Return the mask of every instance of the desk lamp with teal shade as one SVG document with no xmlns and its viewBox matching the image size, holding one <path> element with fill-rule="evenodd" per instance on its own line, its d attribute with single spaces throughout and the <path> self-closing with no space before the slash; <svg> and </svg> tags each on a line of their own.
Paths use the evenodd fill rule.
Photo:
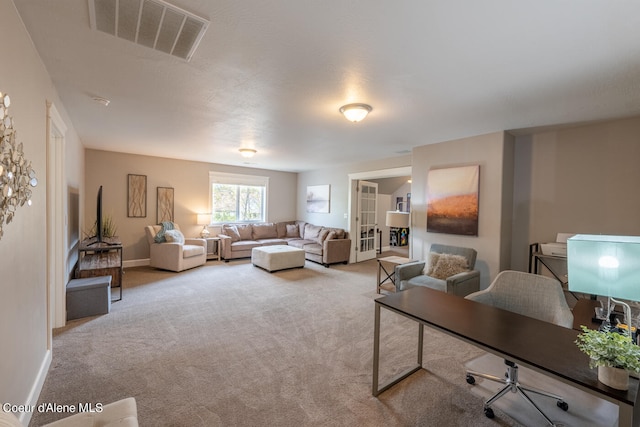
<svg viewBox="0 0 640 427">
<path fill-rule="evenodd" d="M 570 291 L 609 297 L 612 302 L 623 307 L 628 331 L 631 336 L 631 310 L 627 303 L 616 298 L 634 301 L 640 301 L 640 236 L 585 235 L 581 234 L 572 237 L 567 240 L 567 251 L 568 285 Z"/>
</svg>

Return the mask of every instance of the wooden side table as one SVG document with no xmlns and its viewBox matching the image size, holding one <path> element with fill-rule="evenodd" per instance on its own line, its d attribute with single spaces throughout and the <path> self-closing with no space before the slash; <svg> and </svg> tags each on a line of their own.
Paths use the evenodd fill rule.
<svg viewBox="0 0 640 427">
<path fill-rule="evenodd" d="M 207 260 L 216 259 L 219 261 L 221 260 L 220 241 L 220 237 L 209 237 L 205 238 L 207 243 L 207 257 L 206 255 Z"/>
<path fill-rule="evenodd" d="M 376 291 L 379 295 L 383 289 L 384 291 L 395 292 L 396 287 L 395 278 L 395 266 L 405 264 L 414 260 L 408 258 L 396 256 L 388 256 L 390 257 L 377 258 L 378 266 Z M 384 263 L 392 265 L 390 273 L 385 267 Z M 390 287 L 388 281 L 394 286 Z M 385 277 L 381 278 L 384 272 Z"/>
</svg>

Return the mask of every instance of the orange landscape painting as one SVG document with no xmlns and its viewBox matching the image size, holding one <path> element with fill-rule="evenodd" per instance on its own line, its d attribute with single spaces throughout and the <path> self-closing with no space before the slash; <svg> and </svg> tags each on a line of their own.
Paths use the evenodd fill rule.
<svg viewBox="0 0 640 427">
<path fill-rule="evenodd" d="M 478 236 L 478 211 L 479 201 L 478 197 L 479 179 L 479 165 L 429 170 L 427 182 L 427 231 L 432 232 Z"/>
</svg>

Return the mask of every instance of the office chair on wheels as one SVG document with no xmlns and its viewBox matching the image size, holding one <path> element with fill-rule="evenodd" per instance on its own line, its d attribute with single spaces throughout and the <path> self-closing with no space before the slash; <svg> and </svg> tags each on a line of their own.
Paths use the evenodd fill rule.
<svg viewBox="0 0 640 427">
<path fill-rule="evenodd" d="M 487 289 L 470 294 L 465 298 L 534 318 L 569 328 L 573 327 L 573 315 L 567 304 L 561 285 L 557 280 L 538 275 L 515 271 L 502 271 Z M 479 377 L 505 384 L 502 389 L 484 403 L 484 413 L 489 418 L 494 418 L 494 413 L 491 405 L 509 391 L 519 394 L 540 413 L 551 426 L 555 425 L 545 413 L 529 398 L 529 392 L 557 400 L 557 406 L 564 411 L 568 411 L 568 405 L 562 397 L 520 384 L 518 380 L 518 367 L 513 361 L 505 360 L 507 370 L 504 378 L 467 369 L 466 378 L 467 383 L 475 384 L 475 377 Z"/>
</svg>

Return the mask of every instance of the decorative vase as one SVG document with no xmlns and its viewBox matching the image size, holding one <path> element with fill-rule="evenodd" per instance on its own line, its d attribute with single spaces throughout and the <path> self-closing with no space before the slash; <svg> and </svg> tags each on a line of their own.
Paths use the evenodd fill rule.
<svg viewBox="0 0 640 427">
<path fill-rule="evenodd" d="M 628 390 L 628 386 L 629 382 L 628 380 L 629 376 L 628 372 L 624 369 L 607 366 L 598 366 L 598 380 L 604 384 L 612 388 L 619 390 Z"/>
</svg>

